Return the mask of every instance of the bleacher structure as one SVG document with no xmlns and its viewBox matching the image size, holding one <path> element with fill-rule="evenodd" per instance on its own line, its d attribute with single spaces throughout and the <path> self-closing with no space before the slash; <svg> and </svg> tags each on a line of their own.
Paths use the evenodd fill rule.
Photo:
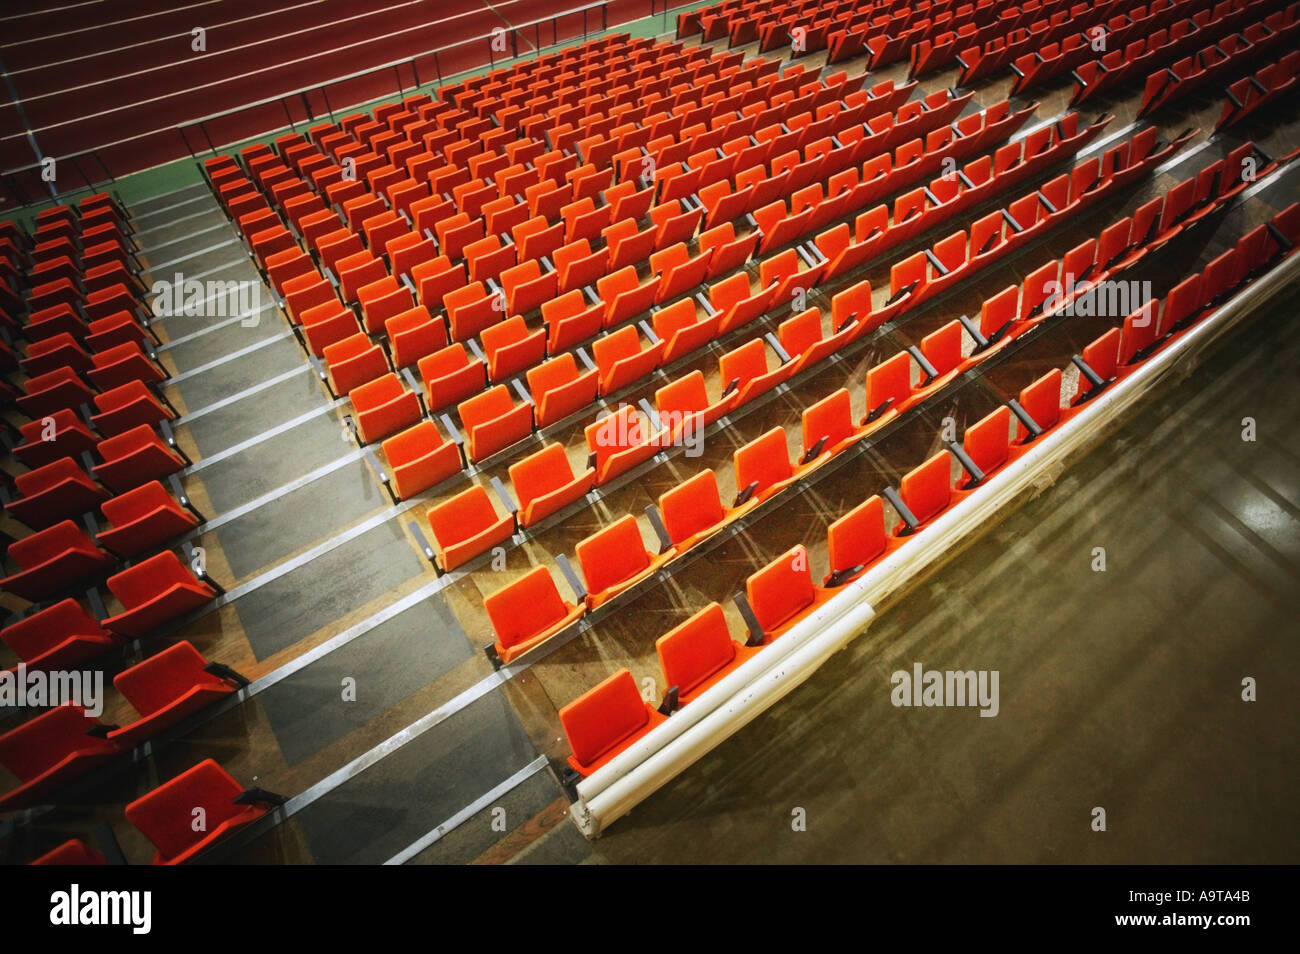
<svg viewBox="0 0 1300 954">
<path fill-rule="evenodd" d="M 111 686 L 102 720 L 73 705 L 25 709 L 0 725 L 10 863 L 408 860 L 473 797 L 541 774 L 593 838 L 780 700 L 866 628 L 881 607 L 1068 459 L 1101 440 L 1112 421 L 1294 276 L 1300 228 L 1293 113 L 1300 4 L 1266 0 L 1103 2 L 729 0 L 672 14 L 666 36 L 614 30 L 339 114 L 258 141 L 203 151 L 182 194 L 128 205 L 113 188 L 54 203 L 0 226 L 0 363 L 5 373 L 4 666 L 27 671 L 102 670 Z M 391 799 L 402 797 L 403 747 L 448 791 L 390 833 L 339 834 L 330 794 L 392 767 Z M 261 288 L 259 312 L 205 320 L 158 313 L 155 284 L 188 270 Z M 1118 312 L 1074 317 L 1089 297 L 1155 272 L 1161 291 Z M 932 424 L 962 389 L 1005 368 L 1001 399 L 964 404 L 956 431 L 936 438 Z M 335 717 L 340 676 L 381 697 L 376 709 Z M 174 218 L 188 256 L 159 251 L 152 237 Z M 206 212 L 213 233 L 190 239 L 184 217 Z M 413 611 L 417 641 L 382 635 Z M 227 416 L 255 403 L 264 411 L 244 430 Z M 796 501 L 825 492 L 815 520 Z M 193 805 L 207 809 L 206 831 L 189 826 Z M 210 263 L 214 241 L 238 260 Z"/>
</svg>

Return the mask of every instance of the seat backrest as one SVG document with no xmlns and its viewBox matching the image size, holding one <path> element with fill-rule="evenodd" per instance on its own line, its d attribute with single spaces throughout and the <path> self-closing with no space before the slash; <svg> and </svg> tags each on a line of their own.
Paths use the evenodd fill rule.
<svg viewBox="0 0 1300 954">
<path fill-rule="evenodd" d="M 882 499 L 874 495 L 832 523 L 828 528 L 828 543 L 829 567 L 832 573 L 867 565 L 886 549 L 886 539 Z"/>
<path fill-rule="evenodd" d="M 556 387 L 569 383 L 578 377 L 576 361 L 572 353 L 565 352 L 548 361 L 527 369 L 526 376 L 530 393 L 535 402 L 540 402 L 542 395 Z"/>
<path fill-rule="evenodd" d="M 788 479 L 793 472 L 789 457 L 786 434 L 782 428 L 776 427 L 740 448 L 733 455 L 737 489 L 742 491 L 752 483 L 757 482 L 755 493 L 761 493 L 769 487 Z"/>
<path fill-rule="evenodd" d="M 655 646 L 668 687 L 676 686 L 680 694 L 685 695 L 734 660 L 736 655 L 736 646 L 730 635 L 722 607 L 715 601 L 658 639 Z"/>
<path fill-rule="evenodd" d="M 656 407 L 661 416 L 683 416 L 706 409 L 709 403 L 703 373 L 698 369 L 657 390 L 655 394 Z"/>
<path fill-rule="evenodd" d="M 715 474 L 712 469 L 706 469 L 666 492 L 658 499 L 665 527 L 672 542 L 677 544 L 701 532 L 717 525 L 726 517 L 721 502 Z"/>
<path fill-rule="evenodd" d="M 576 544 L 575 550 L 589 589 L 593 594 L 605 590 L 629 579 L 649 567 L 650 559 L 634 515 L 629 514 Z"/>
<path fill-rule="evenodd" d="M 153 843 L 163 857 L 176 857 L 202 840 L 222 823 L 242 811 L 233 801 L 242 791 L 241 786 L 213 760 L 208 759 L 168 781 L 151 792 L 127 805 L 125 811 L 127 819 Z M 203 830 L 195 831 L 198 809 L 203 811 Z"/>
<path fill-rule="evenodd" d="M 923 464 L 904 475 L 900 484 L 901 497 L 918 521 L 924 522 L 944 509 L 950 500 L 951 477 L 951 460 L 949 452 L 945 449 L 936 454 Z"/>
<path fill-rule="evenodd" d="M 71 519 L 58 522 L 11 544 L 8 553 L 23 569 L 32 569 L 58 557 L 70 550 L 94 553 L 96 549 L 93 540 Z"/>
<path fill-rule="evenodd" d="M 639 693 L 635 680 L 627 669 L 622 669 L 559 710 L 559 718 L 575 757 L 581 764 L 591 764 L 612 747 L 645 725 L 649 717 L 647 708 Z"/>
<path fill-rule="evenodd" d="M 445 548 L 468 539 L 497 522 L 499 518 L 485 489 L 480 485 L 475 484 L 466 490 L 431 508 L 428 512 L 428 519 L 439 544 Z"/>
<path fill-rule="evenodd" d="M 887 360 L 869 369 L 866 378 L 867 413 L 871 413 L 892 399 L 889 409 L 898 410 L 900 404 L 911 395 L 911 360 L 908 352 L 900 352 Z"/>
<path fill-rule="evenodd" d="M 822 340 L 821 314 L 818 308 L 810 308 L 783 322 L 778 326 L 778 337 L 784 350 L 790 355 L 796 357 L 804 353 Z"/>
<path fill-rule="evenodd" d="M 1020 391 L 1019 402 L 1040 428 L 1047 430 L 1056 424 L 1060 417 L 1060 402 L 1062 375 L 1061 369 L 1053 369 Z"/>
<path fill-rule="evenodd" d="M 563 445 L 559 443 L 553 443 L 509 467 L 509 476 L 521 507 L 564 486 L 573 480 L 574 474 Z"/>
<path fill-rule="evenodd" d="M 854 433 L 850 396 L 847 389 L 842 388 L 805 409 L 802 415 L 802 432 L 805 452 L 810 451 L 823 437 L 827 438 L 825 447 L 830 448 Z"/>
<path fill-rule="evenodd" d="M 514 406 L 509 390 L 505 385 L 497 385 L 461 403 L 458 407 L 458 413 L 465 428 L 470 429 L 509 413 Z"/>
<path fill-rule="evenodd" d="M 75 636 L 107 636 L 106 632 L 92 616 L 74 599 L 69 598 L 30 615 L 0 630 L 0 639 L 23 659 L 31 659 Z"/>
<path fill-rule="evenodd" d="M 129 609 L 148 602 L 178 583 L 195 583 L 195 578 L 172 550 L 164 550 L 109 578 L 107 584 L 110 590 L 125 607 Z"/>
<path fill-rule="evenodd" d="M 1010 408 L 1004 405 L 995 410 L 967 428 L 963 440 L 963 447 L 967 454 L 980 470 L 987 473 L 994 471 L 1006 461 L 1009 451 L 1010 423 Z"/>
<path fill-rule="evenodd" d="M 538 565 L 519 579 L 485 596 L 484 605 L 500 644 L 506 648 L 522 643 L 566 617 L 568 610 L 547 567 Z"/>
<path fill-rule="evenodd" d="M 780 556 L 746 580 L 746 595 L 756 618 L 765 632 L 770 632 L 792 618 L 815 601 L 815 592 L 811 576 L 807 551 L 802 545 L 798 545 Z"/>
<path fill-rule="evenodd" d="M 21 780 L 27 781 L 40 775 L 73 753 L 88 748 L 103 748 L 107 743 L 87 735 L 88 731 L 99 723 L 79 706 L 72 704 L 64 704 L 51 709 L 0 736 L 0 763 Z"/>
<path fill-rule="evenodd" d="M 175 701 L 197 685 L 219 681 L 216 677 L 204 672 L 206 661 L 190 642 L 182 640 L 118 674 L 112 683 L 142 716 L 148 716 Z"/>
</svg>

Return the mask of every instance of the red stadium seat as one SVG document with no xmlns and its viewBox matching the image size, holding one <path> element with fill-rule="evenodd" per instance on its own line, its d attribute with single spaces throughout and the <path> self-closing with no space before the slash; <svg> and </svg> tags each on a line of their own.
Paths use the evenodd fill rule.
<svg viewBox="0 0 1300 954">
<path fill-rule="evenodd" d="M 20 570 L 0 581 L 0 587 L 26 599 L 37 602 L 62 592 L 93 577 L 113 564 L 113 558 L 99 548 L 80 526 L 71 520 L 64 520 L 11 544 L 8 553 Z"/>
<path fill-rule="evenodd" d="M 769 643 L 781 635 L 808 611 L 826 600 L 834 592 L 814 585 L 812 581 L 807 551 L 801 544 L 785 553 L 746 580 L 746 596 L 762 632 L 750 634 L 747 644 Z"/>
<path fill-rule="evenodd" d="M 68 704 L 54 707 L 0 736 L 0 761 L 19 781 L 19 785 L 0 796 L 0 811 L 8 811 L 31 806 L 69 780 L 103 763 L 120 751 L 118 745 L 91 733 L 101 724 L 79 706 Z"/>
<path fill-rule="evenodd" d="M 126 806 L 126 818 L 157 848 L 152 863 L 159 865 L 172 865 L 187 861 L 223 837 L 265 815 L 268 809 L 264 803 L 239 803 L 246 791 L 213 760 L 207 759 Z M 201 828 L 195 824 L 197 811 L 201 811 L 204 824 Z"/>
<path fill-rule="evenodd" d="M 108 588 L 124 607 L 123 612 L 102 621 L 105 628 L 127 637 L 140 637 L 188 612 L 197 609 L 216 597 L 216 591 L 208 584 L 199 580 L 173 551 L 165 550 L 109 578 L 107 582 Z"/>
<path fill-rule="evenodd" d="M 99 852 L 89 848 L 81 840 L 73 838 L 29 863 L 36 866 L 76 866 L 81 867 L 106 865 L 105 859 Z"/>
<path fill-rule="evenodd" d="M 187 462 L 170 449 L 160 436 L 147 425 L 140 425 L 129 430 L 99 442 L 97 449 L 104 461 L 93 468 L 94 476 L 105 485 L 119 493 L 183 469 Z"/>
<path fill-rule="evenodd" d="M 159 481 L 151 481 L 104 502 L 101 508 L 103 515 L 113 526 L 98 531 L 97 541 L 113 552 L 126 557 L 133 557 L 156 548 L 173 538 L 198 526 L 198 517 L 175 500 Z"/>
<path fill-rule="evenodd" d="M 497 385 L 461 403 L 457 409 L 467 437 L 466 453 L 470 461 L 481 461 L 529 436 L 533 425 L 532 404 L 525 403 L 515 404 L 506 385 Z"/>
<path fill-rule="evenodd" d="M 14 483 L 19 495 L 8 504 L 7 511 L 32 529 L 40 529 L 62 520 L 94 509 L 111 495 L 91 479 L 72 458 L 66 457 L 14 477 Z"/>
<path fill-rule="evenodd" d="M 118 674 L 113 681 L 114 685 L 141 716 L 138 720 L 108 733 L 108 739 L 124 746 L 132 746 L 179 722 L 183 718 L 236 691 L 240 681 L 231 675 L 222 675 L 223 669 L 211 671 L 206 660 L 188 641 L 182 640 Z"/>
<path fill-rule="evenodd" d="M 73 599 L 65 599 L 9 625 L 0 631 L 0 639 L 14 651 L 30 670 L 49 671 L 74 668 L 120 645 L 122 640 L 107 631 Z"/>
</svg>

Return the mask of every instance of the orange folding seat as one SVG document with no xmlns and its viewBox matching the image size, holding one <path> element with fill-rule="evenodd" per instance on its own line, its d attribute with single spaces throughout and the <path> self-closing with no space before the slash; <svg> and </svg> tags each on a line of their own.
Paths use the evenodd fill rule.
<svg viewBox="0 0 1300 954">
<path fill-rule="evenodd" d="M 692 257 L 684 243 L 678 243 L 651 254 L 649 262 L 651 272 L 659 278 L 654 300 L 660 303 L 679 297 L 704 281 L 707 272 L 711 251 Z"/>
<path fill-rule="evenodd" d="M 395 493 L 399 499 L 405 500 L 433 486 L 460 471 L 463 465 L 460 451 L 455 443 L 444 440 L 436 424 L 429 420 L 423 420 L 406 430 L 383 441 L 382 448 L 392 470 Z"/>
<path fill-rule="evenodd" d="M 655 312 L 652 317 L 652 324 L 655 335 L 665 343 L 661 364 L 669 364 L 708 344 L 717 335 L 717 317 L 712 315 L 700 319 L 694 301 L 689 298 L 683 298 Z"/>
<path fill-rule="evenodd" d="M 889 547 L 885 529 L 883 503 L 879 495 L 873 495 L 828 526 L 828 552 L 829 572 L 824 580 L 824 585 L 830 587 L 842 585 L 858 575 Z"/>
<path fill-rule="evenodd" d="M 668 536 L 677 551 L 682 552 L 723 527 L 748 507 L 728 508 L 721 503 L 715 472 L 707 468 L 661 495 L 659 499 L 659 507 Z"/>
<path fill-rule="evenodd" d="M 509 475 L 512 486 L 519 501 L 519 525 L 527 528 L 578 500 L 595 486 L 596 469 L 589 467 L 575 476 L 563 445 L 553 442 L 537 452 L 510 466 Z"/>
<path fill-rule="evenodd" d="M 412 391 L 406 389 L 399 377 L 393 373 L 388 373 L 353 389 L 349 395 L 356 413 L 357 431 L 362 443 L 372 443 L 416 423 L 421 418 L 421 409 L 418 396 Z"/>
<path fill-rule="evenodd" d="M 99 548 L 80 526 L 71 520 L 64 520 L 9 544 L 8 554 L 19 567 L 18 571 L 0 581 L 0 587 L 25 599 L 37 602 L 65 591 L 113 565 L 113 558 Z"/>
<path fill-rule="evenodd" d="M 573 355 L 567 352 L 551 360 L 528 369 L 526 375 L 529 389 L 535 405 L 536 427 L 544 428 L 594 403 L 597 397 L 599 381 L 597 371 L 592 369 L 580 373 Z"/>
<path fill-rule="evenodd" d="M 590 775 L 624 749 L 663 721 L 665 717 L 642 699 L 637 684 L 629 671 L 623 668 L 559 710 L 559 717 L 573 753 L 568 760 L 570 767 L 584 777 Z"/>
<path fill-rule="evenodd" d="M 774 300 L 772 287 L 760 288 L 757 294 L 751 294 L 750 279 L 746 273 L 741 272 L 709 287 L 709 303 L 718 314 L 718 331 L 720 335 L 760 318 Z"/>
<path fill-rule="evenodd" d="M 502 381 L 541 362 L 546 354 L 546 328 L 540 328 L 530 331 L 521 316 L 515 316 L 482 330 L 480 340 L 487 357 L 489 379 L 494 382 Z"/>
<path fill-rule="evenodd" d="M 434 242 L 417 232 L 411 231 L 390 239 L 385 247 L 393 275 L 399 278 L 404 275 L 413 276 L 413 270 L 417 265 L 437 259 L 438 255 Z"/>
<path fill-rule="evenodd" d="M 169 449 L 166 443 L 147 425 L 141 425 L 98 442 L 97 451 L 104 461 L 93 468 L 93 475 L 104 485 L 119 493 L 133 488 L 144 482 L 159 478 L 183 469 L 188 463 L 183 457 Z"/>
<path fill-rule="evenodd" d="M 100 510 L 112 526 L 100 530 L 96 537 L 99 543 L 113 552 L 126 557 L 133 557 L 158 547 L 172 538 L 189 531 L 198 525 L 198 516 L 173 498 L 159 481 L 150 481 L 104 502 Z"/>
<path fill-rule="evenodd" d="M 506 297 L 507 310 L 513 314 L 525 314 L 540 306 L 544 302 L 554 298 L 558 292 L 557 273 L 553 271 L 544 273 L 536 260 L 530 260 L 506 270 L 501 274 L 501 285 Z"/>
<path fill-rule="evenodd" d="M 486 384 L 486 366 L 482 360 L 470 360 L 463 344 L 456 342 L 418 360 L 417 367 L 426 388 L 426 403 L 430 412 L 441 410 L 480 392 Z"/>
<path fill-rule="evenodd" d="M 284 290 L 285 283 L 294 278 L 304 275 L 319 275 L 310 256 L 294 244 L 291 248 L 269 256 L 265 261 L 268 280 L 275 291 L 282 295 Z"/>
<path fill-rule="evenodd" d="M 605 327 L 612 327 L 647 311 L 654 304 L 657 285 L 653 282 L 641 285 L 635 267 L 627 266 L 618 271 L 599 279 L 597 283 L 597 293 L 606 306 Z"/>
<path fill-rule="evenodd" d="M 652 225 L 638 232 L 637 220 L 626 219 L 617 221 L 603 230 L 602 234 L 606 243 L 606 260 L 605 271 L 612 273 L 625 267 L 632 267 L 642 262 L 647 262 L 655 250 L 655 230 Z"/>
<path fill-rule="evenodd" d="M 733 457 L 738 493 L 735 507 L 750 499 L 760 502 L 767 499 L 792 482 L 798 474 L 790 463 L 785 431 L 781 427 L 776 427 L 735 451 Z"/>
<path fill-rule="evenodd" d="M 503 320 L 503 301 L 496 295 L 489 295 L 481 283 L 472 282 L 462 287 L 447 291 L 442 298 L 448 319 L 452 341 L 463 342 L 479 336 L 483 330 Z"/>
<path fill-rule="evenodd" d="M 1060 404 L 1062 377 L 1061 369 L 1053 369 L 1033 382 L 1020 392 L 1018 403 L 1035 423 L 1040 431 L 1050 430 L 1059 420 L 1061 408 Z M 1032 436 L 1022 422 L 1018 428 L 1018 440 L 1024 442 Z"/>
<path fill-rule="evenodd" d="M 602 395 L 609 395 L 648 375 L 661 364 L 664 345 L 660 340 L 642 349 L 640 335 L 635 325 L 627 325 L 592 341 L 592 352 L 600 377 Z"/>
<path fill-rule="evenodd" d="M 210 664 L 190 642 L 182 640 L 118 674 L 113 681 L 114 686 L 139 714 L 140 718 L 108 733 L 108 739 L 124 747 L 134 745 L 181 721 L 185 717 L 232 693 L 249 682 L 226 667 Z"/>
<path fill-rule="evenodd" d="M 504 270 L 517 264 L 517 248 L 512 244 L 503 245 L 498 237 L 494 234 L 466 245 L 464 251 L 470 280 L 484 282 L 491 280 L 497 280 Z"/>
<path fill-rule="evenodd" d="M 206 582 L 199 580 L 174 552 L 165 550 L 107 579 L 108 588 L 124 607 L 123 612 L 103 620 L 106 629 L 127 637 L 139 637 L 205 604 L 216 597 L 216 590 Z"/>
<path fill-rule="evenodd" d="M 553 355 L 569 349 L 594 336 L 601 330 L 604 321 L 605 307 L 600 301 L 589 306 L 580 291 L 573 290 L 542 304 L 541 311 L 547 332 L 546 351 Z"/>
<path fill-rule="evenodd" d="M 37 419 L 21 426 L 19 430 L 23 441 L 14 448 L 14 455 L 29 468 L 37 468 L 66 457 L 76 458 L 83 452 L 93 449 L 98 439 L 86 426 L 77 414 L 68 409 L 62 409 L 47 417 Z"/>
<path fill-rule="evenodd" d="M 332 302 L 339 302 L 333 286 L 328 280 L 313 273 L 292 279 L 286 283 L 284 291 L 285 306 L 290 318 L 301 325 L 303 315 L 308 309 Z"/>
<path fill-rule="evenodd" d="M 713 279 L 741 268 L 754 255 L 759 235 L 755 231 L 739 239 L 735 237 L 734 229 L 730 221 L 725 221 L 720 225 L 702 232 L 699 238 L 699 246 L 702 253 L 708 253 L 708 267 L 703 280 Z"/>
<path fill-rule="evenodd" d="M 887 414 L 899 412 L 912 395 L 910 380 L 911 376 L 911 358 L 907 352 L 900 352 L 887 360 L 869 369 L 866 377 L 867 416 L 863 423 L 875 421 Z"/>
<path fill-rule="evenodd" d="M 471 461 L 480 461 L 527 437 L 533 426 L 532 405 L 528 403 L 515 404 L 506 385 L 496 385 L 460 403 L 457 409 L 462 424 L 466 430 L 467 456 Z"/>
<path fill-rule="evenodd" d="M 670 434 L 665 443 L 676 443 L 685 432 L 692 431 L 697 434 L 735 406 L 736 391 L 725 393 L 716 401 L 710 403 L 702 371 L 696 370 L 658 389 L 655 394 L 656 408 L 661 421 Z"/>
<path fill-rule="evenodd" d="M 685 705 L 718 682 L 729 672 L 750 658 L 759 648 L 737 644 L 731 637 L 722 607 L 715 601 L 656 640 L 656 649 L 668 688 L 667 696 L 674 699 L 678 706 Z"/>
<path fill-rule="evenodd" d="M 800 463 L 806 463 L 835 455 L 865 435 L 868 429 L 854 425 L 849 391 L 842 388 L 802 411 L 802 426 L 804 453 Z"/>
<path fill-rule="evenodd" d="M 383 349 L 373 343 L 364 333 L 358 332 L 352 336 L 325 346 L 323 352 L 332 388 L 336 394 L 347 395 L 355 388 L 390 371 Z"/>
<path fill-rule="evenodd" d="M 674 244 L 690 242 L 702 220 L 703 212 L 698 208 L 682 212 L 679 199 L 654 206 L 650 211 L 650 217 L 657 229 L 655 247 L 662 250 Z"/>
<path fill-rule="evenodd" d="M 549 224 L 546 218 L 537 216 L 519 224 L 512 229 L 511 234 L 518 248 L 517 256 L 520 262 L 551 256 L 563 243 L 563 223 Z"/>
<path fill-rule="evenodd" d="M 344 306 L 332 295 L 326 303 L 306 309 L 301 316 L 302 321 L 301 328 L 304 341 L 311 353 L 323 358 L 326 348 L 359 334 L 361 329 L 353 310 Z"/>
<path fill-rule="evenodd" d="M 586 427 L 584 433 L 589 452 L 593 455 L 598 484 L 604 483 L 653 456 L 662 446 L 663 433 L 652 433 L 649 426 L 637 409 L 629 405 L 620 405 L 618 409 Z"/>
<path fill-rule="evenodd" d="M 494 649 L 502 663 L 508 663 L 579 619 L 585 610 L 584 604 L 575 605 L 563 600 L 549 571 L 545 566 L 537 566 L 517 580 L 487 595 L 484 600 L 484 607 L 491 621 L 496 637 Z"/>
<path fill-rule="evenodd" d="M 447 346 L 448 340 L 444 323 L 431 317 L 427 307 L 420 305 L 401 312 L 387 319 L 384 327 L 389 343 L 393 365 L 398 368 L 407 367 Z"/>
<path fill-rule="evenodd" d="M 1009 456 L 1010 424 L 1011 410 L 1006 406 L 1001 406 L 967 428 L 963 440 L 963 448 L 974 464 L 986 475 L 995 471 L 1005 463 Z M 969 486 L 971 480 L 967 474 L 963 486 Z"/>
<path fill-rule="evenodd" d="M 747 644 L 753 646 L 770 643 L 784 633 L 800 618 L 833 595 L 833 591 L 814 585 L 811 576 L 808 552 L 802 545 L 797 545 L 746 579 L 746 597 L 760 630 L 749 634 Z"/>
<path fill-rule="evenodd" d="M 904 475 L 900 483 L 900 496 L 918 523 L 922 524 L 946 509 L 951 499 L 951 459 L 948 450 L 942 450 L 923 464 Z M 896 533 L 908 524 L 904 523 L 895 528 Z"/>
<path fill-rule="evenodd" d="M 790 377 L 795 372 L 795 362 L 779 363 L 773 368 L 768 368 L 768 348 L 763 338 L 756 338 L 737 348 L 719 357 L 719 377 L 726 385 L 726 390 L 735 393 L 735 406 L 739 406 L 769 390 Z"/>
<path fill-rule="evenodd" d="M 360 302 L 359 293 L 363 287 L 379 282 L 389 276 L 383 262 L 366 251 L 362 251 L 337 260 L 337 273 L 340 295 L 345 302 Z"/>
<path fill-rule="evenodd" d="M 391 276 L 384 274 L 380 278 L 357 289 L 357 298 L 362 311 L 364 327 L 368 334 L 375 335 L 382 333 L 388 319 L 414 308 L 414 303 L 410 290 Z"/>
<path fill-rule="evenodd" d="M 437 564 L 444 572 L 452 570 L 510 538 L 516 529 L 513 513 L 499 517 L 485 489 L 477 484 L 428 510 L 428 519 L 438 547 L 436 558 Z"/>
<path fill-rule="evenodd" d="M 438 246 L 441 253 L 453 260 L 462 258 L 466 245 L 484 238 L 485 234 L 483 220 L 463 212 L 442 219 L 436 225 L 434 230 L 438 240 Z"/>
<path fill-rule="evenodd" d="M 67 704 L 54 707 L 0 736 L 0 763 L 19 780 L 19 785 L 0 795 L 0 811 L 10 811 L 36 804 L 62 784 L 102 764 L 119 752 L 119 746 L 102 737 L 103 725 L 77 705 Z"/>
<path fill-rule="evenodd" d="M 557 276 L 557 289 L 561 293 L 583 288 L 592 284 L 605 275 L 607 268 L 607 252 L 603 249 L 592 252 L 588 239 L 584 237 L 555 250 L 553 258 Z"/>
<path fill-rule="evenodd" d="M 157 848 L 153 861 L 154 865 L 173 865 L 188 861 L 220 839 L 262 817 L 269 809 L 268 804 L 278 803 L 281 799 L 257 789 L 245 790 L 213 760 L 207 759 L 125 806 L 126 819 Z M 201 810 L 206 824 L 198 827 L 193 824 L 196 810 Z"/>
<path fill-rule="evenodd" d="M 576 545 L 576 554 L 589 590 L 586 599 L 588 609 L 594 609 L 652 573 L 677 553 L 674 547 L 658 555 L 651 554 L 645 547 L 635 517 L 629 514 L 607 527 L 587 537 Z"/>
<path fill-rule="evenodd" d="M 71 457 L 65 457 L 14 477 L 14 482 L 18 495 L 7 504 L 9 514 L 33 529 L 41 529 L 61 520 L 78 516 L 86 511 L 95 509 L 110 494 L 91 479 Z"/>
</svg>

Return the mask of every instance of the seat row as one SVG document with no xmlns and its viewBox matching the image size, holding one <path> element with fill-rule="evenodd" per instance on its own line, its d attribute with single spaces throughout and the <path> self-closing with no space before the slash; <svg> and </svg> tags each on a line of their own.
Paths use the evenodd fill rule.
<svg viewBox="0 0 1300 954">
<path fill-rule="evenodd" d="M 1137 366 L 1249 282 L 1296 251 L 1300 233 L 1300 204 L 1295 204 L 1243 237 L 1233 248 L 1175 287 L 1163 303 L 1150 300 L 1084 349 L 1073 361 L 1081 372 L 1074 397 L 1064 402 L 1062 372 L 1057 368 L 1023 388 L 1017 400 L 1000 407 L 966 429 L 961 446 L 953 444 L 901 478 L 898 492 L 890 488 L 867 499 L 828 526 L 828 569 L 821 586 L 813 582 L 807 549 L 797 545 L 746 579 L 744 598 L 735 599 L 749 630 L 741 643 L 733 638 L 720 603 L 709 604 L 655 641 L 665 690 L 660 708 L 647 703 L 629 669 L 621 669 L 559 710 L 559 718 L 572 752 L 567 764 L 577 778 L 591 775 L 682 707 L 688 705 L 834 595 L 835 589 L 856 579 L 1008 465 L 1024 455 L 1032 442 L 1083 411 L 1088 399 L 1134 371 Z M 886 518 L 886 500 L 898 519 L 891 529 Z"/>
<path fill-rule="evenodd" d="M 1215 131 L 1233 125 L 1277 99 L 1294 92 L 1300 70 L 1300 51 L 1293 50 L 1254 74 L 1240 79 L 1226 87 L 1223 108 Z"/>
<path fill-rule="evenodd" d="M 264 816 L 286 800 L 282 796 L 257 788 L 244 788 L 214 760 L 206 759 L 127 805 L 125 811 L 126 820 L 155 846 L 153 865 L 173 865 L 188 862 L 210 847 Z M 30 863 L 36 865 L 79 866 L 107 864 L 102 853 L 87 846 L 81 839 L 72 838 Z"/>
<path fill-rule="evenodd" d="M 62 788 L 77 778 L 177 724 L 190 715 L 248 685 L 248 680 L 224 665 L 208 662 L 190 642 L 180 641 L 115 675 L 114 685 L 138 716 L 126 726 L 107 726 L 87 714 L 79 705 L 66 704 L 53 707 L 0 736 L 0 763 L 18 778 L 20 785 L 0 795 L 0 812 L 30 807 L 58 797 Z M 71 600 L 59 607 L 64 617 L 77 617 L 72 621 L 85 633 L 93 630 L 108 635 Z"/>
</svg>

